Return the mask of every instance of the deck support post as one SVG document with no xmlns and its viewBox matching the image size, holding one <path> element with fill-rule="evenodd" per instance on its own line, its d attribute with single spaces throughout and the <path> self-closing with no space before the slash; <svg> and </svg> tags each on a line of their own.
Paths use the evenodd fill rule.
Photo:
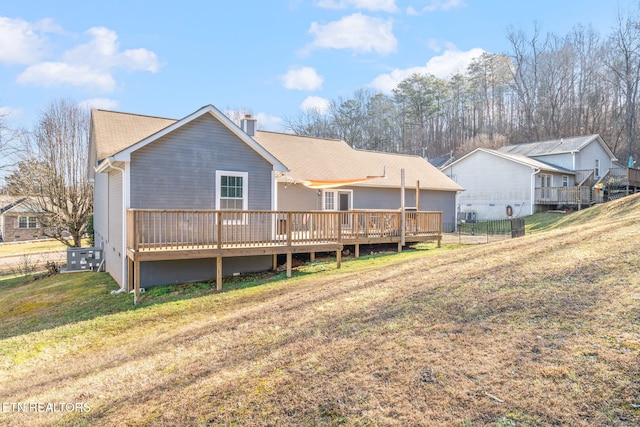
<svg viewBox="0 0 640 427">
<path fill-rule="evenodd" d="M 292 276 L 292 254 L 291 252 L 287 252 L 286 255 L 286 277 L 289 278 Z"/>
<path fill-rule="evenodd" d="M 314 262 L 315 260 L 315 254 L 316 256 L 315 252 L 311 252 L 310 255 L 310 262 Z"/>
<path fill-rule="evenodd" d="M 133 275 L 134 269 L 134 264 L 132 259 L 128 257 L 127 258 L 128 265 L 127 274 L 127 292 L 129 292 L 133 290 L 134 284 L 134 279 Z"/>
<path fill-rule="evenodd" d="M 134 265 L 134 305 L 137 305 L 139 301 L 140 295 L 140 261 L 135 261 L 135 259 L 133 263 Z"/>
<path fill-rule="evenodd" d="M 278 255 L 277 254 L 273 254 L 272 269 L 274 272 L 277 271 L 278 264 L 277 266 L 278 259 Z"/>
<path fill-rule="evenodd" d="M 398 242 L 398 247 L 397 251 L 398 253 L 402 252 L 402 248 L 403 246 L 402 242 Z"/>
<path fill-rule="evenodd" d="M 354 252 L 354 256 L 356 259 L 359 258 L 360 254 L 360 246 L 357 242 L 355 245 Z"/>
<path fill-rule="evenodd" d="M 217 256 L 219 257 L 216 257 L 216 287 L 217 291 L 221 291 L 222 289 L 222 269 L 223 271 L 222 262 L 223 258 L 221 256 Z"/>
<path fill-rule="evenodd" d="M 336 251 L 336 255 L 337 269 L 340 269 L 341 267 L 341 261 L 342 249 L 341 251 L 340 249 Z"/>
</svg>

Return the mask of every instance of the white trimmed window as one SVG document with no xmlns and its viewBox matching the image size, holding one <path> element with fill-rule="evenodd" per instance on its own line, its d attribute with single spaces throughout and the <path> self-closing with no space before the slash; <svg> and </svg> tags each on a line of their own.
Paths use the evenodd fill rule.
<svg viewBox="0 0 640 427">
<path fill-rule="evenodd" d="M 29 217 L 25 216 L 22 216 L 18 217 L 18 225 L 20 229 L 33 229 L 37 228 L 37 217 L 33 216 Z"/>
<path fill-rule="evenodd" d="M 216 210 L 248 210 L 248 172 L 222 171 L 216 171 Z"/>
<path fill-rule="evenodd" d="M 598 178 L 600 177 L 600 161 L 599 159 L 595 159 L 594 172 L 595 177 Z"/>
<path fill-rule="evenodd" d="M 336 210 L 336 206 L 335 202 L 336 198 L 336 191 L 329 191 L 325 190 L 324 192 L 323 205 L 323 210 L 329 210 L 331 211 Z"/>
<path fill-rule="evenodd" d="M 562 186 L 564 187 L 568 187 L 569 179 L 569 177 L 565 175 L 563 175 L 562 178 Z"/>
<path fill-rule="evenodd" d="M 328 189 L 330 190 L 323 190 L 323 194 L 322 199 L 323 202 L 322 207 L 323 210 L 332 211 L 346 211 L 352 209 L 353 191 L 348 189 L 346 190 L 343 189 L 337 190 Z"/>
</svg>

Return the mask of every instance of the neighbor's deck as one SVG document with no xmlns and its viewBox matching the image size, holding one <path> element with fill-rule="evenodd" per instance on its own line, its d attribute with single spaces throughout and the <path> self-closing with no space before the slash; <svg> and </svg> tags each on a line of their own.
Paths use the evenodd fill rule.
<svg viewBox="0 0 640 427">
<path fill-rule="evenodd" d="M 400 250 L 403 243 L 437 241 L 439 245 L 442 237 L 442 212 L 405 212 L 404 222 L 401 211 L 376 211 L 360 210 L 335 212 L 319 211 L 300 212 L 244 211 L 143 210 L 131 209 L 127 211 L 127 257 L 129 261 L 129 289 L 139 289 L 139 263 L 146 261 L 173 260 L 199 258 L 217 258 L 217 287 L 222 287 L 222 258 L 263 255 L 274 255 L 274 264 L 278 254 L 287 254 L 287 276 L 291 275 L 291 255 L 295 253 L 310 253 L 313 257 L 316 252 L 336 252 L 338 268 L 341 261 L 341 251 L 345 245 L 353 245 L 358 257 L 360 244 L 397 243 Z"/>
<path fill-rule="evenodd" d="M 583 171 L 576 171 L 576 177 L 578 184 L 574 186 L 550 187 L 535 187 L 535 203 L 539 205 L 559 205 L 585 207 L 595 203 L 600 203 L 607 201 L 605 195 L 605 190 L 601 191 L 597 185 L 600 184 L 609 191 L 614 190 L 626 194 L 635 193 L 640 186 L 640 169 L 632 168 L 610 168 L 603 176 L 596 179 L 593 170 Z"/>
</svg>

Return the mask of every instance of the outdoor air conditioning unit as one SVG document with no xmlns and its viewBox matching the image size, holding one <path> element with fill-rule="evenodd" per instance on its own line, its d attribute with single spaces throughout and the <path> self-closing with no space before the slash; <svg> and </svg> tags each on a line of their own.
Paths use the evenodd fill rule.
<svg viewBox="0 0 640 427">
<path fill-rule="evenodd" d="M 93 271 L 97 270 L 103 258 L 102 249 L 94 247 L 90 247 L 86 248 L 67 248 L 67 271 L 82 271 L 86 270 Z"/>
</svg>

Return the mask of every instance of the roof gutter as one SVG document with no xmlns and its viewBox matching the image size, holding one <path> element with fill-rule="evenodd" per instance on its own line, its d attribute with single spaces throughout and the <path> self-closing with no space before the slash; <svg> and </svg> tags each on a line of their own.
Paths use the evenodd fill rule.
<svg viewBox="0 0 640 427">
<path fill-rule="evenodd" d="M 98 166 L 94 167 L 94 171 L 97 173 L 101 173 L 110 168 L 121 170 L 121 169 L 114 166 L 113 165 L 114 157 L 112 156 L 103 160 Z"/>
</svg>

